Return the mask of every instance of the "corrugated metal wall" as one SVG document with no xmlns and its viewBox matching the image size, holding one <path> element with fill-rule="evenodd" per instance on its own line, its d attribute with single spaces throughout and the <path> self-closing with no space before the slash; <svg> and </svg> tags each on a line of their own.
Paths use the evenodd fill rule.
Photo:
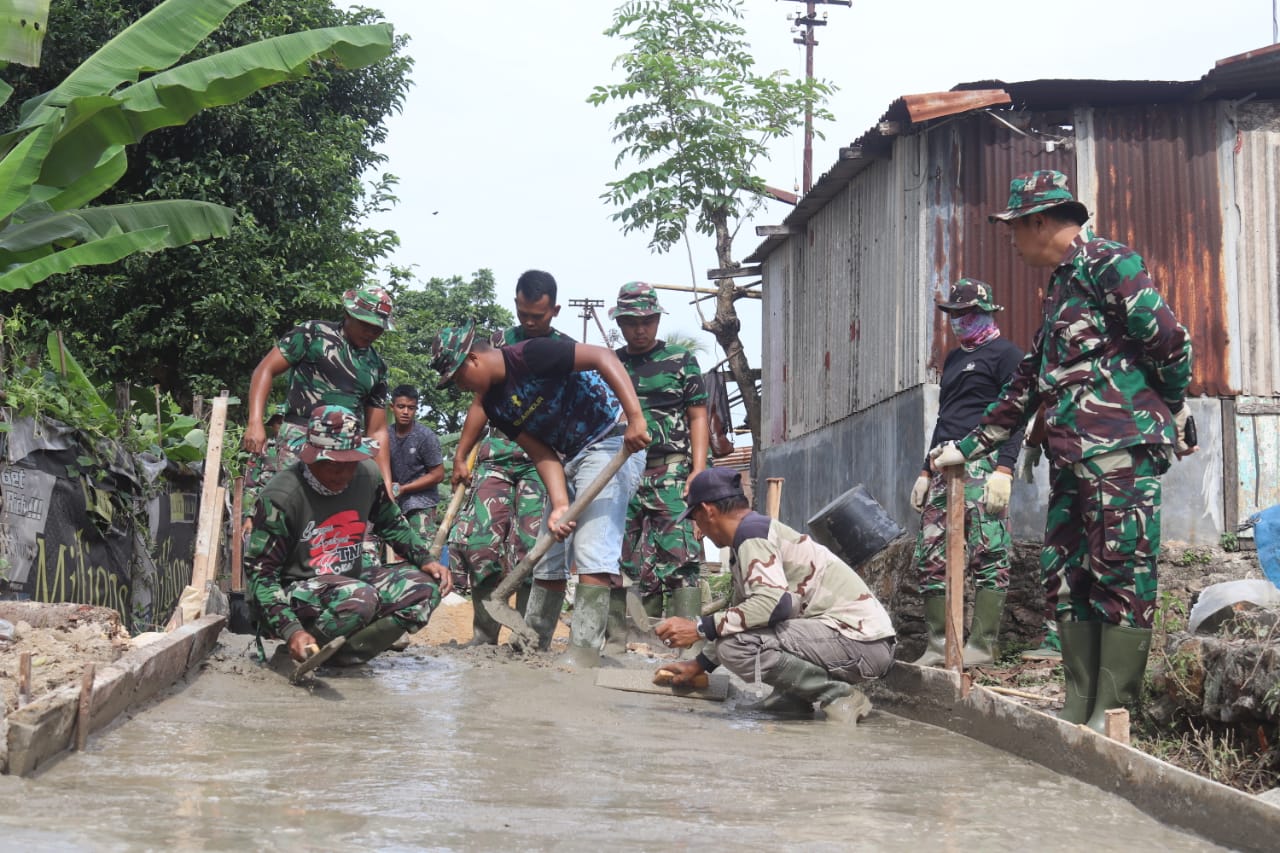
<svg viewBox="0 0 1280 853">
<path fill-rule="evenodd" d="M 788 245 L 770 255 L 763 266 L 762 287 L 762 415 L 761 443 L 765 448 L 783 443 L 786 439 L 788 394 L 787 351 L 791 311 L 789 305 L 799 277 L 793 274 L 792 259 L 797 252 L 791 243 L 799 242 L 794 239 Z"/>
<path fill-rule="evenodd" d="M 1239 393 L 1229 371 L 1227 293 L 1223 254 L 1223 221 L 1219 185 L 1217 106 L 1212 103 L 1196 103 L 1093 110 L 1092 127 L 1098 195 L 1094 223 L 1098 234 L 1124 243 L 1141 254 L 1157 286 L 1181 322 L 1187 327 L 1196 350 L 1190 394 L 1219 396 Z"/>
<path fill-rule="evenodd" d="M 1233 153 L 1234 179 L 1230 187 L 1229 209 L 1238 219 L 1238 241 L 1235 252 L 1239 324 L 1240 375 L 1235 378 L 1242 394 L 1263 397 L 1280 396 L 1280 197 L 1280 104 L 1273 102 L 1250 103 L 1227 111 L 1225 119 L 1235 127 L 1230 142 Z M 1199 363 L 1201 347 L 1197 347 L 1196 357 Z"/>
</svg>

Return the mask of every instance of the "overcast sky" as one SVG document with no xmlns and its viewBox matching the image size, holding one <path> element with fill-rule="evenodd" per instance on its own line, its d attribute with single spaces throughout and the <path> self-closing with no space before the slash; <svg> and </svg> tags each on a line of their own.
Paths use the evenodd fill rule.
<svg viewBox="0 0 1280 853">
<path fill-rule="evenodd" d="M 567 300 L 592 297 L 613 305 L 619 285 L 631 280 L 688 285 L 716 263 L 709 241 L 694 242 L 692 268 L 685 251 L 654 255 L 640 232 L 623 237 L 600 193 L 617 176 L 610 124 L 618 106 L 592 107 L 585 100 L 593 86 L 619 79 L 611 64 L 626 44 L 603 36 L 616 4 L 610 0 L 488 0 L 472 3 L 437 0 L 365 0 L 410 39 L 414 84 L 401 115 L 390 119 L 386 170 L 398 176 L 400 205 L 371 224 L 396 229 L 403 243 L 394 261 L 414 267 L 420 280 L 494 270 L 500 299 L 511 302 L 516 278 L 526 268 L 542 268 L 555 274 L 561 289 L 561 328 L 580 338 L 584 327 Z M 1272 43 L 1272 0 L 1225 0 L 1173 3 L 1150 0 L 1081 0 L 1068 4 L 1003 0 L 854 1 L 853 6 L 818 6 L 829 15 L 829 25 L 818 30 L 814 74 L 840 87 L 829 106 L 836 119 L 819 128 L 827 138 L 815 141 L 814 181 L 836 161 L 838 149 L 864 133 L 901 95 L 949 90 L 958 83 L 991 79 L 1018 81 L 1052 78 L 1195 80 L 1224 58 Z M 805 5 L 787 0 L 746 0 L 744 24 L 761 73 L 782 69 L 803 74 L 803 48 L 793 44 L 788 18 Z M 667 292 L 662 330 L 697 337 L 707 345 L 700 359 L 705 369 L 722 357 L 709 334 L 701 332 L 688 295 Z M 778 146 L 761 174 L 773 187 L 798 188 L 803 161 L 800 133 Z M 734 254 L 739 261 L 758 245 L 753 224 L 779 224 L 789 208 L 773 202 L 739 232 Z M 759 302 L 739 301 L 745 346 L 758 367 Z M 586 340 L 602 343 L 593 323 Z"/>
</svg>

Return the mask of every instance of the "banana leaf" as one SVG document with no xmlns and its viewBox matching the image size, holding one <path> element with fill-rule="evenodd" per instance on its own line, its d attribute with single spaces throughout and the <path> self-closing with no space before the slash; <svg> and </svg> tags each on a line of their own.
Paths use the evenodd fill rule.
<svg viewBox="0 0 1280 853">
<path fill-rule="evenodd" d="M 68 386 L 78 391 L 94 422 L 110 425 L 116 425 L 115 414 L 99 395 L 95 386 L 89 379 L 68 348 L 60 344 L 58 334 L 54 332 L 47 336 L 46 344 L 50 363 L 54 371 L 63 378 L 63 382 Z"/>
<path fill-rule="evenodd" d="M 124 145 L 110 146 L 100 157 L 98 163 L 65 188 L 45 187 L 37 184 L 32 190 L 32 199 L 46 202 L 53 209 L 66 210 L 80 207 L 94 200 L 117 182 L 128 169 L 128 158 Z"/>
<path fill-rule="evenodd" d="M 393 48 L 393 31 L 388 24 L 328 28 L 294 33 L 239 47 L 162 72 L 106 97 L 81 97 L 68 104 L 64 125 L 46 158 L 40 184 L 66 188 L 87 173 L 86 161 L 95 162 L 111 146 L 132 144 L 155 129 L 183 124 L 202 109 L 235 103 L 269 85 L 305 76 L 315 60 L 332 59 L 347 67 L 361 67 L 387 57 Z"/>
<path fill-rule="evenodd" d="M 138 251 L 156 251 L 167 247 L 169 229 L 166 225 L 141 231 L 119 234 L 69 248 L 7 270 L 0 274 L 0 291 L 7 292 L 27 288 L 53 275 L 65 272 L 78 266 L 106 264 L 113 263 Z"/>
<path fill-rule="evenodd" d="M 31 188 L 38 176 L 57 129 L 55 125 L 51 124 L 31 132 L 0 161 L 0 219 L 7 217 L 20 206 L 27 202 Z"/>
<path fill-rule="evenodd" d="M 71 245 L 83 244 L 120 233 L 141 231 L 161 226 L 166 227 L 165 246 L 170 248 L 229 234 L 236 214 L 231 208 L 208 202 L 181 200 L 167 200 L 151 202 L 137 202 L 50 213 L 0 230 L 0 268 L 16 263 L 29 262 Z"/>
<path fill-rule="evenodd" d="M 249 0 L 167 0 L 122 31 L 87 59 L 55 88 L 24 103 L 21 108 L 19 131 L 42 124 L 50 119 L 52 110 L 67 105 L 78 97 L 109 94 L 121 85 L 137 81 L 141 74 L 168 68 L 181 59 L 219 26 L 229 14 Z"/>
<path fill-rule="evenodd" d="M 31 67 L 39 66 L 43 40 L 46 32 L 50 0 L 0 0 L 0 60 L 14 62 Z"/>
</svg>

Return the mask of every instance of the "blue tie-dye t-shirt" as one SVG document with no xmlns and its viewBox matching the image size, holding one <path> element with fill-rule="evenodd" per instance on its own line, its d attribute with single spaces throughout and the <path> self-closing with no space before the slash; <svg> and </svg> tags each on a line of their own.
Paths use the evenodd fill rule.
<svg viewBox="0 0 1280 853">
<path fill-rule="evenodd" d="M 506 381 L 488 390 L 481 400 L 489 420 L 511 438 L 526 432 L 551 447 L 565 459 L 571 459 L 594 440 L 606 433 L 619 421 L 621 409 L 613 391 L 596 371 L 573 371 L 575 342 L 544 338 L 531 339 L 500 348 L 506 367 Z"/>
</svg>

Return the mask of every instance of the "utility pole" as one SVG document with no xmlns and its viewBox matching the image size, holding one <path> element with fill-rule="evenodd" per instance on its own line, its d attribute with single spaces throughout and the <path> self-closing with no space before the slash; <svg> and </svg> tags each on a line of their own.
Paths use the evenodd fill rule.
<svg viewBox="0 0 1280 853">
<path fill-rule="evenodd" d="M 596 317 L 594 309 L 605 305 L 604 300 L 588 299 L 570 299 L 569 302 L 570 307 L 582 308 L 582 312 L 579 316 L 583 318 L 583 330 L 581 342 L 587 343 L 588 321 L 595 319 L 599 326 L 599 321 Z M 604 335 L 603 328 L 600 332 Z"/>
<path fill-rule="evenodd" d="M 819 20 L 816 10 L 817 5 L 836 5 L 851 7 L 853 0 L 788 0 L 788 2 L 803 2 L 807 6 L 804 13 L 797 12 L 787 17 L 793 24 L 791 32 L 800 34 L 793 42 L 806 47 L 805 73 L 806 79 L 810 81 L 814 78 L 814 49 L 818 44 L 815 38 L 815 27 L 826 26 L 828 13 L 824 11 Z M 812 162 L 813 116 L 812 106 L 807 104 L 805 117 L 803 163 L 802 194 L 807 194 L 812 186 Z"/>
</svg>

